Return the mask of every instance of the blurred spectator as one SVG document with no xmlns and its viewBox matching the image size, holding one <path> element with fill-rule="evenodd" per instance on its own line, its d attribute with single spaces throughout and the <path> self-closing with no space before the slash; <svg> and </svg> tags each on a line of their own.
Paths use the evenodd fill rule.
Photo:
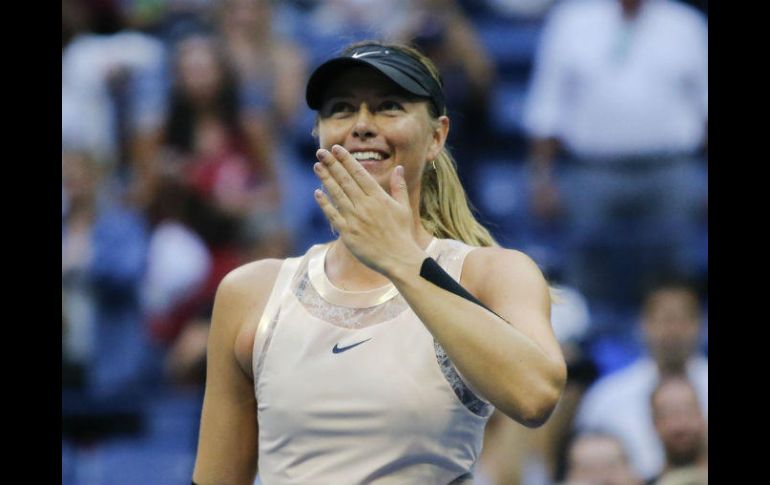
<svg viewBox="0 0 770 485">
<path fill-rule="evenodd" d="M 165 81 L 165 49 L 159 41 L 150 36 L 137 31 L 121 30 L 104 34 L 92 32 L 90 20 L 93 13 L 86 9 L 62 9 L 72 12 L 63 18 L 63 32 L 65 21 L 70 23 L 67 44 L 62 53 L 62 147 L 84 150 L 97 162 L 114 169 L 123 186 L 128 185 L 133 177 L 140 177 L 142 168 L 133 166 L 141 151 L 140 141 L 146 134 L 158 129 L 164 117 L 167 91 Z M 73 21 L 64 18 L 74 17 Z"/>
<path fill-rule="evenodd" d="M 174 46 L 173 85 L 166 123 L 153 137 L 154 147 L 146 152 L 146 166 L 153 167 L 145 181 L 151 194 L 148 214 L 153 224 L 150 260 L 145 286 L 151 327 L 156 338 L 169 347 L 167 370 L 184 382 L 201 382 L 200 362 L 205 356 L 205 339 L 188 339 L 187 332 L 198 332 L 210 317 L 211 303 L 218 283 L 225 274 L 245 261 L 285 255 L 290 241 L 281 221 L 281 193 L 274 164 L 273 141 L 267 129 L 275 118 L 267 109 L 244 108 L 240 97 L 239 72 L 230 64 L 226 48 L 215 35 L 198 32 L 183 36 Z M 180 355 L 177 345 L 189 349 L 191 341 L 200 343 L 192 353 L 198 357 L 184 357 L 185 365 L 177 361 Z"/>
<path fill-rule="evenodd" d="M 64 151 L 62 155 L 62 187 L 64 207 L 62 223 L 62 291 L 63 319 L 66 324 L 63 349 L 63 358 L 83 367 L 86 387 L 97 394 L 107 394 L 132 392 L 153 381 L 157 355 L 143 327 L 139 290 L 146 263 L 147 245 L 147 228 L 144 220 L 138 212 L 104 197 L 98 164 L 85 152 Z"/>
<path fill-rule="evenodd" d="M 176 180 L 192 192 L 192 203 L 197 204 L 198 211 L 191 219 L 195 229 L 210 246 L 221 249 L 232 249 L 248 260 L 282 253 L 286 238 L 279 219 L 280 192 L 271 155 L 264 147 L 270 145 L 269 137 L 242 108 L 239 101 L 236 74 L 227 62 L 225 53 L 215 37 L 203 34 L 191 34 L 178 42 L 174 52 L 174 84 L 166 123 L 154 151 L 150 154 L 155 173 L 148 181 L 155 192 L 164 179 Z"/>
<path fill-rule="evenodd" d="M 574 437 L 568 448 L 568 463 L 566 479 L 561 485 L 634 485 L 641 484 L 641 481 L 636 475 L 630 465 L 621 441 L 613 435 L 599 432 L 583 432 Z"/>
<path fill-rule="evenodd" d="M 544 219 L 565 215 L 570 235 L 571 248 L 564 277 L 593 300 L 626 305 L 639 298 L 644 279 L 666 270 L 692 274 L 696 269 L 692 248 L 705 204 L 705 189 L 699 159 L 706 142 L 708 97 L 707 26 L 705 17 L 693 8 L 672 0 L 588 0 L 560 2 L 549 14 L 540 43 L 524 115 L 524 125 L 532 138 L 531 157 L 534 213 Z"/>
<path fill-rule="evenodd" d="M 279 29 L 275 20 L 279 13 L 275 10 L 288 5 L 271 3 L 267 0 L 225 0 L 217 4 L 216 17 L 218 30 L 221 34 L 225 51 L 235 71 L 238 83 L 240 108 L 248 115 L 250 128 L 260 140 L 259 148 L 265 158 L 269 158 L 281 190 L 281 217 L 283 225 L 291 236 L 291 245 L 296 246 L 312 212 L 317 209 L 312 198 L 308 196 L 316 185 L 311 169 L 314 147 L 308 143 L 312 122 L 307 116 L 309 112 L 303 102 L 309 55 L 307 46 L 294 41 L 292 35 Z M 307 29 L 307 22 L 301 24 Z"/>
<path fill-rule="evenodd" d="M 408 22 L 403 24 L 398 34 L 398 41 L 414 44 L 435 63 L 441 75 L 449 115 L 452 120 L 452 126 L 447 142 L 457 163 L 458 172 L 472 202 L 477 200 L 473 190 L 476 185 L 472 179 L 480 152 L 479 147 L 484 145 L 488 132 L 488 117 L 489 97 L 495 82 L 495 67 L 472 24 L 456 0 L 413 0 L 408 6 L 410 12 Z"/>
<path fill-rule="evenodd" d="M 222 0 L 218 5 L 218 25 L 224 41 L 225 48 L 237 74 L 241 92 L 241 106 L 255 118 L 250 123 L 259 122 L 262 130 L 271 130 L 278 133 L 295 122 L 304 94 L 304 84 L 306 77 L 306 54 L 300 46 L 276 33 L 272 24 L 272 9 L 269 0 Z M 268 144 L 264 144 L 263 152 L 271 154 Z M 270 141 L 276 134 L 262 136 Z"/>
<path fill-rule="evenodd" d="M 588 390 L 578 410 L 575 422 L 578 429 L 601 429 L 617 435 L 623 442 L 633 466 L 642 477 L 648 479 L 658 473 L 664 466 L 664 452 L 656 436 L 649 405 L 651 395 L 659 379 L 665 376 L 686 374 L 696 389 L 703 414 L 708 416 L 708 361 L 698 351 L 702 319 L 698 296 L 691 286 L 683 282 L 666 281 L 652 288 L 643 302 L 641 326 L 649 353 L 628 366 L 601 379 Z"/>
<path fill-rule="evenodd" d="M 212 256 L 204 240 L 190 228 L 196 225 L 193 219 L 197 214 L 191 210 L 193 196 L 191 191 L 181 183 L 172 179 L 164 179 L 146 213 L 151 227 L 148 251 L 148 265 L 142 286 L 143 305 L 147 321 L 156 340 L 168 345 L 173 341 L 190 318 L 208 309 L 208 287 L 213 265 Z"/>
<path fill-rule="evenodd" d="M 681 483 L 687 477 L 687 483 L 707 484 L 708 467 L 707 442 L 707 423 L 699 405 L 697 392 L 685 376 L 672 376 L 661 379 L 651 397 L 652 416 L 656 431 L 665 451 L 666 463 L 660 474 L 646 483 L 650 485 L 674 482 Z"/>
<path fill-rule="evenodd" d="M 62 355 L 65 368 L 81 375 L 70 374 L 74 382 L 82 383 L 84 369 L 91 364 L 94 344 L 95 321 L 95 296 L 89 280 L 89 272 L 92 256 L 91 237 L 96 209 L 95 163 L 82 153 L 69 152 L 62 154 L 62 189 L 63 195 L 62 244 L 62 292 L 63 338 Z"/>
</svg>

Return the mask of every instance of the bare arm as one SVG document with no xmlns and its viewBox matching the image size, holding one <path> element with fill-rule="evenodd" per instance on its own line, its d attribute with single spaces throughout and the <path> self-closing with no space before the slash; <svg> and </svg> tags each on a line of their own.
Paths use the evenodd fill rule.
<svg viewBox="0 0 770 485">
<path fill-rule="evenodd" d="M 217 291 L 208 342 L 206 387 L 203 403 L 197 456 L 192 479 L 199 485 L 231 484 L 253 485 L 257 471 L 258 437 L 257 406 L 252 379 L 236 355 L 236 343 L 244 328 L 258 321 L 268 297 L 280 265 L 280 260 L 263 260 L 236 269 L 223 279 Z"/>
<path fill-rule="evenodd" d="M 540 426 L 547 420 L 557 403 L 566 380 L 566 365 L 550 325 L 550 299 L 548 286 L 536 265 L 523 253 L 499 248 L 476 249 L 468 255 L 461 284 L 503 319 L 479 306 L 439 287 L 419 276 L 419 265 L 405 264 L 393 270 L 390 276 L 395 285 L 428 329 L 441 344 L 454 364 L 470 384 L 510 418 L 530 427 Z"/>
</svg>

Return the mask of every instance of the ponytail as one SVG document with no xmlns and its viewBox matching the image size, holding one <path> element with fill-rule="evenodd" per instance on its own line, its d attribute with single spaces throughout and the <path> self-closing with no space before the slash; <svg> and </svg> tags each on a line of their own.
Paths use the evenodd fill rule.
<svg viewBox="0 0 770 485">
<path fill-rule="evenodd" d="M 473 214 L 466 195 L 457 174 L 455 162 L 447 149 L 443 148 L 436 160 L 426 165 L 422 178 L 420 201 L 420 214 L 424 227 L 436 237 L 456 239 L 474 246 L 494 246 L 498 245 L 488 230 L 477 221 Z"/>
</svg>

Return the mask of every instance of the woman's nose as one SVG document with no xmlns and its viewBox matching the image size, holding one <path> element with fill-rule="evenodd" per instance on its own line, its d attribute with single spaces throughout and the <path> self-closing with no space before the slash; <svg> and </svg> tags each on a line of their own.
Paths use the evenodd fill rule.
<svg viewBox="0 0 770 485">
<path fill-rule="evenodd" d="M 368 138 L 376 136 L 376 128 L 373 117 L 367 106 L 364 103 L 360 108 L 357 115 L 353 129 L 352 134 L 355 138 Z"/>
</svg>

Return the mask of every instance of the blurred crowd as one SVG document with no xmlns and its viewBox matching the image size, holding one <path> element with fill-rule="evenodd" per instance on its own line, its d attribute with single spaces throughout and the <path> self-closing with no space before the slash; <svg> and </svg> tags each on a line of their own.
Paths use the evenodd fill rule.
<svg viewBox="0 0 770 485">
<path fill-rule="evenodd" d="M 314 115 L 304 104 L 304 87 L 311 69 L 352 41 L 374 38 L 415 44 L 440 68 L 452 123 L 448 143 L 476 213 L 502 245 L 523 251 L 537 261 L 556 291 L 552 312 L 553 326 L 568 362 L 569 382 L 549 423 L 533 431 L 495 413 L 489 423 L 475 481 L 478 485 L 699 484 L 707 481 L 708 360 L 707 227 L 708 1 L 641 0 L 62 0 L 62 477 L 65 484 L 189 484 L 205 375 L 207 335 L 214 295 L 222 276 L 247 261 L 298 255 L 334 236 L 313 199 Z"/>
</svg>

